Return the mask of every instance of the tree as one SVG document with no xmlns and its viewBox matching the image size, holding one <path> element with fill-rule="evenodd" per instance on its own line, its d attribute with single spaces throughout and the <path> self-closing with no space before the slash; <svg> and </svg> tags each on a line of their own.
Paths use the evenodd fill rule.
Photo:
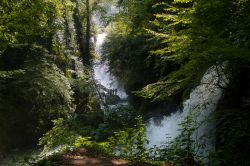
<svg viewBox="0 0 250 166">
<path fill-rule="evenodd" d="M 75 1 L 76 7 L 75 5 L 74 15 L 75 27 L 77 35 L 77 39 L 81 56 L 84 64 L 88 66 L 90 66 L 91 53 L 91 47 L 90 49 L 91 43 L 90 44 L 91 34 L 91 19 L 92 7 L 91 9 L 92 3 L 88 0 L 87 0 L 81 4 L 78 0 Z"/>
<path fill-rule="evenodd" d="M 15 45 L 7 47 L 0 59 L 1 66 L 0 69 L 0 138 L 0 151 L 4 148 L 14 148 L 24 146 L 35 145 L 37 141 L 52 125 L 51 121 L 60 117 L 64 118 L 70 115 L 72 100 L 71 96 L 72 94 L 71 88 L 67 78 L 65 77 L 63 73 L 55 64 L 51 63 L 51 57 L 46 50 L 38 46 L 24 45 Z"/>
<path fill-rule="evenodd" d="M 85 47 L 86 49 L 84 53 L 85 53 L 85 59 L 86 65 L 90 65 L 90 38 L 91 38 L 90 34 L 91 28 L 91 23 L 90 21 L 91 17 L 90 4 L 89 0 L 86 0 L 86 36 Z"/>
<path fill-rule="evenodd" d="M 85 50 L 84 37 L 82 19 L 83 21 L 81 13 L 79 7 L 80 9 L 80 6 L 78 0 L 76 0 L 75 3 L 75 7 L 73 15 L 74 19 L 74 24 L 76 32 L 77 42 L 79 46 L 79 48 L 80 54 L 83 60 L 83 63 L 86 63 L 85 60 L 84 56 Z"/>
<path fill-rule="evenodd" d="M 36 3 L 28 0 L 22 0 L 20 1 L 3 1 L 3 5 L 0 10 L 1 14 L 0 19 L 0 34 L 1 46 L 3 49 L 7 44 L 16 43 L 14 44 L 21 43 L 33 43 L 35 42 L 44 46 L 50 51 L 52 47 L 52 39 L 58 27 L 56 20 L 60 15 L 61 2 L 58 0 L 47 1 L 41 0 L 36 1 Z"/>
</svg>

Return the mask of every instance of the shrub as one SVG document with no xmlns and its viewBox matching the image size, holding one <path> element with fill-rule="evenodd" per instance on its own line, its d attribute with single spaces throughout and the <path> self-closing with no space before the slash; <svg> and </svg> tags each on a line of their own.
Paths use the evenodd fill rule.
<svg viewBox="0 0 250 166">
<path fill-rule="evenodd" d="M 14 46 L 10 46 L 3 54 L 0 61 L 4 62 L 0 72 L 0 138 L 1 146 L 5 145 L 13 147 L 24 146 L 30 145 L 36 143 L 36 142 L 40 136 L 52 127 L 52 120 L 62 117 L 66 117 L 69 116 L 69 110 L 71 109 L 72 101 L 71 97 L 72 93 L 70 85 L 67 79 L 61 70 L 57 68 L 57 66 L 50 62 L 50 56 L 42 47 L 23 45 L 16 45 Z"/>
<path fill-rule="evenodd" d="M 95 132 L 95 139 L 98 141 L 102 141 L 115 134 L 113 133 L 118 130 L 122 130 L 129 127 L 134 127 L 135 124 L 136 126 L 137 121 L 134 119 L 136 118 L 138 114 L 134 108 L 126 106 L 118 106 L 118 107 L 107 109 L 109 110 L 105 110 L 105 114 L 103 123 L 100 123 L 96 131 Z"/>
</svg>

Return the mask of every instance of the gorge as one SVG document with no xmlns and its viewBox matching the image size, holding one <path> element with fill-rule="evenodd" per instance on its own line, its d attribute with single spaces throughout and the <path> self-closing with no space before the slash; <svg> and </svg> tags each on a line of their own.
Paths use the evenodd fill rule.
<svg viewBox="0 0 250 166">
<path fill-rule="evenodd" d="M 1 0 L 0 5 L 0 165 L 36 165 L 40 166 L 75 165 L 88 162 L 97 161 L 99 165 L 116 165 L 113 160 L 123 165 L 140 165 L 195 166 L 202 165 L 221 166 L 225 165 L 240 166 L 249 165 L 250 139 L 249 131 L 250 121 L 250 53 L 249 0 L 213 0 L 209 1 L 191 0 L 44 0 L 31 1 L 27 0 L 11 1 Z"/>
</svg>

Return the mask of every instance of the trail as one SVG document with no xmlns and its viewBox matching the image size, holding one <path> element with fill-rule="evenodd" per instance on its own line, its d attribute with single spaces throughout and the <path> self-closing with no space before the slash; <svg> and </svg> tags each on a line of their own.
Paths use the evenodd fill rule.
<svg viewBox="0 0 250 166">
<path fill-rule="evenodd" d="M 80 149 L 79 151 L 75 152 L 71 152 L 66 154 L 62 156 L 61 160 L 62 162 L 62 166 L 124 166 L 129 164 L 129 162 L 124 160 L 118 159 L 114 159 L 102 156 L 94 155 L 90 152 L 85 149 Z"/>
<path fill-rule="evenodd" d="M 65 154 L 59 158 L 60 162 L 60 166 L 157 166 L 151 164 L 139 162 L 132 162 L 121 159 L 115 158 L 111 158 L 98 155 L 96 152 L 93 152 L 89 150 L 83 148 L 75 152 L 70 152 Z M 166 166 L 168 165 L 164 165 L 162 166 Z"/>
</svg>

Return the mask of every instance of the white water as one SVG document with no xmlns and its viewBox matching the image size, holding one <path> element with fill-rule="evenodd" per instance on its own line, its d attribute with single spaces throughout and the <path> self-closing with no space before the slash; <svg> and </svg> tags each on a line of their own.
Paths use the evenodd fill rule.
<svg viewBox="0 0 250 166">
<path fill-rule="evenodd" d="M 97 57 L 94 63 L 93 70 L 94 68 L 94 76 L 96 81 L 103 86 L 108 89 L 117 89 L 117 94 L 123 101 L 127 99 L 127 95 L 122 84 L 109 72 L 109 68 L 106 61 L 101 61 L 103 55 L 102 51 L 102 47 L 104 42 L 107 35 L 106 28 L 101 22 L 100 17 L 101 16 L 96 13 L 95 12 L 92 19 L 95 24 L 100 31 L 95 37 L 95 51 L 97 55 Z M 106 5 L 107 15 L 111 15 L 116 13 L 119 11 L 118 10 L 115 6 L 111 5 L 110 6 Z"/>
<path fill-rule="evenodd" d="M 202 156 L 207 156 L 209 152 L 214 151 L 215 143 L 213 137 L 213 133 L 215 129 L 215 121 L 205 121 L 215 110 L 219 100 L 221 98 L 223 91 L 218 85 L 225 87 L 227 83 L 227 79 L 223 73 L 221 68 L 217 70 L 217 67 L 213 66 L 206 72 L 201 80 L 200 85 L 195 88 L 190 94 L 190 98 L 183 102 L 183 109 L 171 114 L 170 116 L 166 116 L 165 115 L 159 126 L 154 122 L 154 118 L 151 118 L 148 123 L 146 129 L 147 135 L 149 142 L 148 147 L 151 148 L 155 146 L 159 147 L 165 143 L 172 140 L 177 137 L 180 133 L 179 129 L 181 129 L 179 125 L 184 119 L 188 114 L 192 113 L 194 123 L 198 125 L 199 127 L 195 132 L 193 136 L 195 141 L 206 144 L 205 150 L 200 152 Z M 202 136 L 203 136 L 208 136 L 201 140 Z"/>
<path fill-rule="evenodd" d="M 149 143 L 146 147 L 151 148 L 155 146 L 159 147 L 165 143 L 170 141 L 177 137 L 180 133 L 180 128 L 179 124 L 191 113 L 193 116 L 193 120 L 196 125 L 199 126 L 193 135 L 193 139 L 197 142 L 206 144 L 205 150 L 199 152 L 201 155 L 206 156 L 211 152 L 213 152 L 215 147 L 214 131 L 215 129 L 215 120 L 213 119 L 209 121 L 207 120 L 215 110 L 218 103 L 224 91 L 217 85 L 226 86 L 228 80 L 227 79 L 221 69 L 217 69 L 226 65 L 222 65 L 218 67 L 214 66 L 208 69 L 201 80 L 200 85 L 195 88 L 190 94 L 189 99 L 188 99 L 182 103 L 183 108 L 174 113 L 169 116 L 164 116 L 164 117 L 160 124 L 153 118 L 150 119 L 146 125 L 146 131 Z M 120 85 L 116 78 L 108 71 L 108 66 L 106 62 L 101 63 L 100 59 L 101 59 L 103 55 L 101 49 L 107 35 L 106 29 L 100 21 L 98 14 L 94 14 L 93 20 L 98 27 L 101 31 L 97 35 L 94 41 L 96 45 L 95 50 L 98 58 L 94 63 L 94 70 L 95 78 L 100 84 L 109 89 L 117 89 L 120 98 L 127 98 L 127 95 L 124 90 L 122 85 Z M 108 13 L 115 13 L 119 10 L 113 6 L 109 8 Z"/>
<path fill-rule="evenodd" d="M 109 89 L 117 89 L 117 95 L 122 99 L 126 99 L 127 97 L 127 95 L 123 87 L 117 80 L 109 71 L 109 66 L 108 68 L 107 62 L 101 62 L 100 60 L 96 60 L 95 64 L 94 65 L 94 69 L 95 79 L 102 85 Z M 101 50 L 101 48 L 107 34 L 105 33 L 98 34 L 96 38 L 97 38 L 96 43 L 96 52 L 100 59 L 102 55 Z"/>
</svg>

